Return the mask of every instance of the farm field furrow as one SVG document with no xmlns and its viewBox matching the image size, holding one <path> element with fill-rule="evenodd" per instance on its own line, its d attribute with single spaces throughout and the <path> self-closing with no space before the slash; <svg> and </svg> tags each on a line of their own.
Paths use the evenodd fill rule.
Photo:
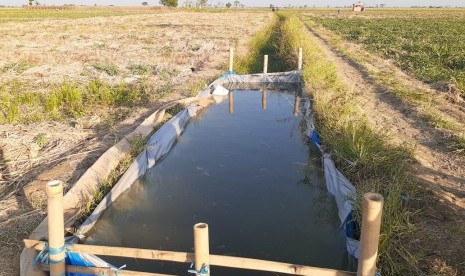
<svg viewBox="0 0 465 276">
<path fill-rule="evenodd" d="M 392 59 L 404 70 L 413 74 L 420 79 L 437 87 L 446 87 L 453 84 L 465 96 L 465 43 L 465 10 L 450 12 L 450 16 L 446 16 L 447 11 L 434 13 L 407 11 L 397 11 L 384 12 L 380 11 L 368 12 L 361 16 L 356 16 L 344 14 L 341 16 L 325 14 L 321 16 L 313 15 L 312 19 L 327 28 L 339 34 L 345 39 L 365 45 L 367 50 L 381 55 L 387 59 Z"/>
</svg>

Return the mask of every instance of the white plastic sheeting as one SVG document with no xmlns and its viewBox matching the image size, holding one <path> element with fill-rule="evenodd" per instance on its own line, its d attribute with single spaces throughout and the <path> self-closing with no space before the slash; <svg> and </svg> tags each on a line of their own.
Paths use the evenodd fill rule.
<svg viewBox="0 0 465 276">
<path fill-rule="evenodd" d="M 131 165 L 123 176 L 97 207 L 94 211 L 86 220 L 77 232 L 80 238 L 84 238 L 85 234 L 91 229 L 107 207 L 108 207 L 140 177 L 151 167 L 167 154 L 178 138 L 191 118 L 195 116 L 200 108 L 197 104 L 192 104 L 176 115 L 159 129 L 149 140 L 146 148 Z M 352 218 L 351 214 L 353 209 L 351 202 L 356 193 L 355 187 L 348 181 L 336 167 L 329 154 L 325 153 L 320 142 L 314 126 L 313 115 L 311 111 L 310 100 L 306 99 L 302 116 L 307 125 L 306 134 L 318 147 L 322 151 L 326 185 L 329 193 L 334 196 L 338 209 L 338 214 L 343 228 L 346 234 L 347 248 L 350 255 L 358 258 L 359 254 L 359 241 L 353 239 L 346 233 L 353 232 L 353 229 L 349 231 L 349 225 L 348 221 Z M 285 83 L 301 85 L 301 71 L 291 71 L 289 72 L 265 74 L 239 75 L 229 73 L 222 76 L 209 85 L 207 88 L 199 92 L 197 96 L 204 98 L 211 98 L 216 95 L 226 96 L 229 92 L 224 86 L 235 84 L 280 84 Z"/>
<path fill-rule="evenodd" d="M 338 214 L 342 225 L 346 234 L 347 234 L 347 221 L 351 216 L 353 209 L 353 207 L 350 200 L 355 197 L 356 193 L 355 188 L 339 170 L 335 166 L 333 161 L 328 153 L 323 153 L 323 165 L 327 189 L 330 194 L 334 196 L 338 209 Z M 349 254 L 357 258 L 359 255 L 360 242 L 346 235 L 346 243 Z"/>
<path fill-rule="evenodd" d="M 130 186 L 150 168 L 154 166 L 156 162 L 165 156 L 170 150 L 177 140 L 178 136 L 180 135 L 191 118 L 197 115 L 197 111 L 202 107 L 195 103 L 188 106 L 169 120 L 157 131 L 151 137 L 148 141 L 146 147 L 143 152 L 139 154 L 135 161 L 134 161 L 108 194 L 104 198 L 95 209 L 91 215 L 86 219 L 77 232 L 78 237 L 82 239 L 84 238 L 86 233 L 92 228 L 103 213 L 120 195 L 130 188 Z"/>
<path fill-rule="evenodd" d="M 198 97 L 210 97 L 210 96 L 216 88 L 218 86 L 224 86 L 227 84 L 261 84 L 284 83 L 288 83 L 301 84 L 301 76 L 300 71 L 290 71 L 290 72 L 259 74 L 242 75 L 232 74 L 228 73 L 222 76 L 213 82 L 205 89 L 199 92 Z"/>
<path fill-rule="evenodd" d="M 329 153 L 324 152 L 314 125 L 313 115 L 310 104 L 310 100 L 306 98 L 302 116 L 306 123 L 306 136 L 319 148 L 322 153 L 322 159 L 326 185 L 328 191 L 335 199 L 338 210 L 338 215 L 346 236 L 346 247 L 349 254 L 357 258 L 359 257 L 359 252 L 360 242 L 352 238 L 354 230 L 353 228 L 352 217 L 353 208 L 352 201 L 356 195 L 356 189 L 350 182 L 336 167 Z"/>
</svg>

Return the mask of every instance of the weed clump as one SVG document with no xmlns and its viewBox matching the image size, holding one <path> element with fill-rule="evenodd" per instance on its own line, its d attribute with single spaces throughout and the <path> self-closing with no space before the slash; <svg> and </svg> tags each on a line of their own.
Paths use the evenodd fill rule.
<svg viewBox="0 0 465 276">
<path fill-rule="evenodd" d="M 118 66 L 108 63 L 98 62 L 91 65 L 98 70 L 104 72 L 110 76 L 114 76 L 118 75 L 120 71 L 118 67 Z"/>
</svg>

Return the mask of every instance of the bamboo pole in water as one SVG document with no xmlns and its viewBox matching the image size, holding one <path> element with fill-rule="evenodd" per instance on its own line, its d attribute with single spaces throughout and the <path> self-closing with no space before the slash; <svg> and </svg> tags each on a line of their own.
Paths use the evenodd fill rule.
<svg viewBox="0 0 465 276">
<path fill-rule="evenodd" d="M 294 108 L 293 115 L 296 116 L 298 115 L 300 103 L 300 98 L 299 96 L 295 96 Z"/>
<path fill-rule="evenodd" d="M 265 110 L 267 109 L 267 97 L 266 93 L 267 94 L 266 90 L 262 90 L 262 109 Z"/>
<path fill-rule="evenodd" d="M 234 103 L 233 92 L 230 91 L 228 94 L 229 106 L 229 112 L 230 114 L 234 113 Z"/>
<path fill-rule="evenodd" d="M 302 49 L 303 48 L 299 48 L 298 53 L 298 70 L 302 70 L 303 64 Z"/>
<path fill-rule="evenodd" d="M 64 236 L 64 224 L 63 201 L 63 182 L 56 180 L 48 182 L 46 186 L 48 202 L 47 204 L 48 208 L 48 225 L 49 247 L 50 269 L 50 276 L 60 276 L 65 274 L 65 259 Z"/>
<path fill-rule="evenodd" d="M 205 223 L 199 223 L 194 225 L 193 230 L 194 228 L 194 244 L 195 266 L 195 270 L 198 272 L 202 271 L 202 274 L 198 273 L 197 276 L 210 275 L 209 260 L 209 240 L 208 225 Z"/>
<path fill-rule="evenodd" d="M 263 72 L 264 73 L 266 74 L 267 73 L 268 65 L 268 55 L 264 55 L 264 59 Z"/>
<path fill-rule="evenodd" d="M 362 222 L 360 244 L 360 254 L 358 262 L 358 276 L 373 276 L 376 272 L 376 264 L 381 223 L 382 211 L 384 200 L 383 196 L 377 193 L 366 193 L 363 197 L 363 205 Z"/>
<path fill-rule="evenodd" d="M 234 48 L 232 47 L 230 47 L 229 58 L 229 72 L 233 72 L 233 68 L 234 54 Z"/>
</svg>

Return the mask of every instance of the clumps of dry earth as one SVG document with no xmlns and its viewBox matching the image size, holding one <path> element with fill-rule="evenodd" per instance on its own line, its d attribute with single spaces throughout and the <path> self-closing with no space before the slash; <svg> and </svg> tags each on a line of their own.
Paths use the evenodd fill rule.
<svg viewBox="0 0 465 276">
<path fill-rule="evenodd" d="M 223 73 L 228 56 L 229 47 L 236 47 L 242 53 L 247 51 L 246 47 L 251 36 L 269 23 L 272 17 L 271 13 L 237 11 L 220 13 L 202 12 L 170 12 L 136 15 L 57 20 L 46 19 L 38 21 L 6 23 L 0 24 L 0 36 L 4 38 L 0 46 L 0 90 L 2 98 L 2 116 L 7 118 L 9 105 L 15 100 L 11 97 L 25 94 L 33 96 L 30 101 L 19 101 L 18 112 L 10 123 L 3 122 L 0 131 L 0 256 L 1 275 L 18 275 L 21 243 L 45 216 L 46 200 L 43 187 L 46 182 L 52 179 L 61 179 L 70 187 L 102 153 L 135 128 L 144 117 L 152 112 L 164 102 L 192 95 L 209 81 Z M 52 116 L 43 115 L 48 111 L 39 103 L 32 100 L 44 98 L 55 89 L 72 86 L 79 91 L 88 91 L 89 83 L 97 83 L 110 87 L 143 87 L 144 97 L 127 105 L 101 106 L 90 102 L 76 113 L 57 113 Z M 85 96 L 80 103 L 85 103 Z"/>
</svg>

